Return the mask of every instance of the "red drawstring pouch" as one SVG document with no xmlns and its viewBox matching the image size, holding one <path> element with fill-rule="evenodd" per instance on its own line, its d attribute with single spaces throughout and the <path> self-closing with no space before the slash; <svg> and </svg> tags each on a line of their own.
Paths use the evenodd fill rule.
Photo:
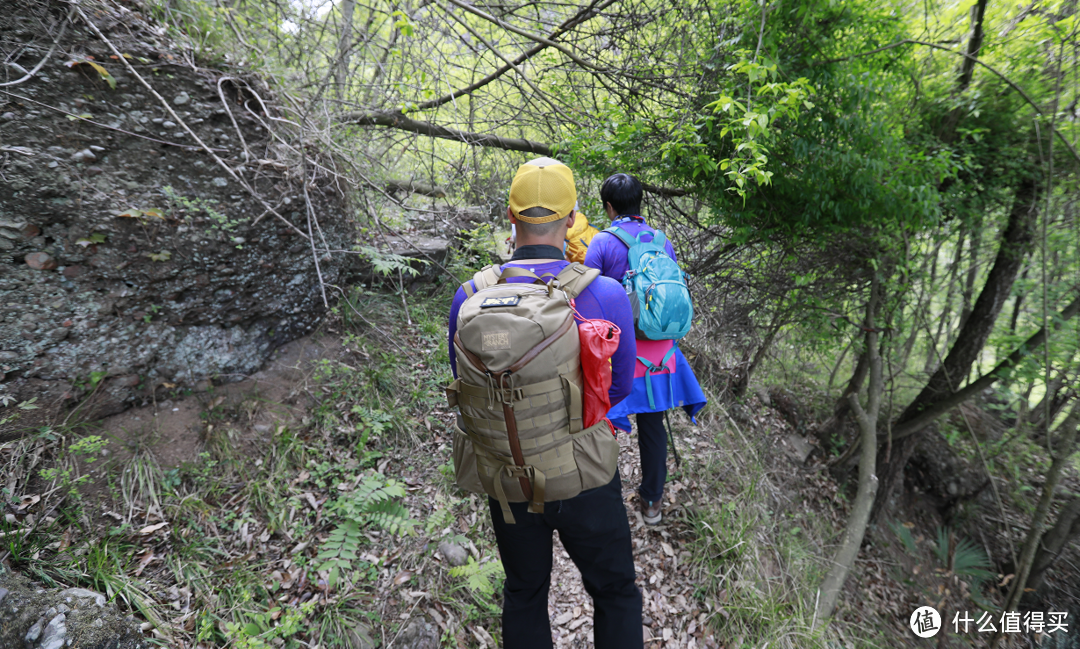
<svg viewBox="0 0 1080 649">
<path fill-rule="evenodd" d="M 612 371 L 610 359 L 618 347 L 621 330 L 614 323 L 601 319 L 584 319 L 575 309 L 574 314 L 579 323 L 580 357 L 584 384 L 583 407 L 583 424 L 585 428 L 589 427 L 604 419 L 611 406 L 608 392 L 612 382 Z"/>
</svg>

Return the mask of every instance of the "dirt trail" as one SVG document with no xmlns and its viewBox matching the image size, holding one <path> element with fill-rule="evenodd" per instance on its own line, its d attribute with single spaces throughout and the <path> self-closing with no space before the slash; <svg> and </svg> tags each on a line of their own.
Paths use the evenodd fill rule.
<svg viewBox="0 0 1080 649">
<path fill-rule="evenodd" d="M 643 596 L 643 633 L 647 647 L 713 648 L 720 646 L 707 630 L 705 623 L 712 613 L 698 609 L 693 597 L 695 582 L 690 567 L 690 552 L 686 545 L 691 538 L 683 507 L 692 504 L 696 494 L 679 480 L 670 481 L 665 488 L 665 518 L 660 526 L 646 526 L 641 516 L 636 491 L 641 475 L 636 433 L 629 435 L 619 432 L 620 470 L 623 482 L 623 497 L 630 520 L 638 584 Z M 593 605 L 583 587 L 580 574 L 556 536 L 555 552 L 549 608 L 555 646 L 561 649 L 593 646 Z M 681 453 L 686 454 L 703 442 L 697 439 L 698 429 L 687 428 L 679 431 Z M 676 471 L 674 460 L 669 457 L 669 475 Z"/>
<path fill-rule="evenodd" d="M 306 390 L 316 360 L 337 357 L 342 349 L 340 338 L 335 334 L 318 332 L 286 344 L 276 350 L 262 368 L 241 381 L 212 387 L 205 381 L 198 392 L 186 391 L 100 420 L 101 434 L 120 443 L 112 445 L 121 460 L 136 450 L 148 451 L 162 467 L 176 467 L 196 459 L 205 442 L 206 414 L 219 408 L 234 409 L 231 414 L 250 431 L 237 440 L 239 444 L 252 444 L 268 434 L 275 424 L 286 424 L 303 419 L 312 401 Z"/>
</svg>

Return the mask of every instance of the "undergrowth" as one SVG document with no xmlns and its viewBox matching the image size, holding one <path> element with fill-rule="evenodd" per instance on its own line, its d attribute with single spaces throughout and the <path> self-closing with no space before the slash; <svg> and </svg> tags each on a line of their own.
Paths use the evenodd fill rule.
<svg viewBox="0 0 1080 649">
<path fill-rule="evenodd" d="M 260 435 L 250 428 L 258 413 L 274 408 L 253 394 L 228 399 L 209 395 L 203 417 L 202 449 L 194 460 L 164 470 L 149 451 L 118 452 L 117 444 L 84 425 L 45 428 L 0 446 L 9 516 L 0 521 L 0 559 L 48 585 L 84 586 L 100 591 L 148 621 L 154 642 L 167 647 L 352 647 L 367 641 L 383 646 L 403 631 L 404 611 L 417 611 L 440 621 L 441 642 L 466 647 L 481 631 L 497 638 L 502 573 L 485 516 L 476 516 L 478 500 L 456 490 L 444 469 L 449 462 L 449 414 L 442 394 L 449 377 L 444 338 L 450 285 L 406 306 L 398 297 L 353 290 L 338 311 L 342 353 L 316 362 L 297 391 L 308 395 L 307 417 L 276 417 L 272 429 Z M 460 543 L 471 538 L 468 564 L 451 570 L 433 550 L 444 538 Z M 361 313 L 363 318 L 346 316 L 341 307 Z"/>
</svg>

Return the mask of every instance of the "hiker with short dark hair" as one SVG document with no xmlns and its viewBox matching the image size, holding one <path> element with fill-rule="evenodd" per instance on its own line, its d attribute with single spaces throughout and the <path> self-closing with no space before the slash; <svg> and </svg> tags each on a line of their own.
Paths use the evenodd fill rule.
<svg viewBox="0 0 1080 649">
<path fill-rule="evenodd" d="M 678 267 L 674 247 L 661 232 L 650 227 L 641 215 L 642 185 L 633 175 L 618 173 L 606 179 L 600 188 L 600 197 L 612 225 L 592 239 L 583 264 L 600 270 L 603 275 L 623 283 L 634 304 L 635 328 L 637 350 L 632 391 L 629 397 L 611 409 L 608 416 L 616 427 L 630 432 L 629 414 L 636 414 L 642 477 L 638 492 L 642 516 L 645 524 L 656 525 L 662 521 L 662 501 L 667 474 L 667 432 L 664 422 L 666 410 L 681 406 L 691 418 L 705 405 L 706 399 L 691 368 L 676 343 L 688 331 L 692 317 L 692 306 L 684 275 Z M 664 276 L 643 281 L 651 273 L 660 273 Z"/>
<path fill-rule="evenodd" d="M 630 533 L 618 469 L 619 444 L 602 412 L 626 398 L 632 381 L 635 349 L 631 306 L 622 286 L 594 270 L 564 261 L 562 245 L 575 217 L 576 190 L 571 170 L 554 159 L 540 158 L 520 166 L 512 182 L 507 213 L 516 231 L 516 251 L 508 264 L 484 268 L 456 292 L 449 319 L 450 362 L 456 379 L 448 389 L 448 399 L 460 412 L 454 436 L 454 461 L 457 484 L 464 489 L 488 495 L 491 519 L 506 576 L 503 609 L 503 645 L 509 649 L 552 648 L 547 602 L 551 578 L 554 530 L 582 575 L 584 586 L 595 604 L 593 638 L 598 649 L 643 648 L 641 593 L 636 586 Z M 600 415 L 589 405 L 591 376 L 581 373 L 596 340 L 587 338 L 588 326 L 613 346 L 616 335 L 619 343 L 610 358 L 610 384 Z M 590 368 L 609 369 L 607 357 L 591 357 Z"/>
</svg>

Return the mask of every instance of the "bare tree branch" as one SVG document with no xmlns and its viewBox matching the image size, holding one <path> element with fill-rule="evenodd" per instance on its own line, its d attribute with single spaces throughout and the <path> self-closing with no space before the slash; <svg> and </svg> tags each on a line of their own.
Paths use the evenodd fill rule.
<svg viewBox="0 0 1080 649">
<path fill-rule="evenodd" d="M 487 76 L 465 87 L 429 101 L 419 104 L 415 110 L 424 111 L 440 106 L 457 98 L 471 93 L 487 85 L 546 49 L 548 45 L 539 43 L 533 47 L 519 55 Z M 597 7 L 595 1 L 583 9 L 574 16 L 566 20 L 547 36 L 548 41 L 553 41 L 562 34 L 592 17 L 615 2 L 617 0 L 607 0 Z"/>
</svg>

